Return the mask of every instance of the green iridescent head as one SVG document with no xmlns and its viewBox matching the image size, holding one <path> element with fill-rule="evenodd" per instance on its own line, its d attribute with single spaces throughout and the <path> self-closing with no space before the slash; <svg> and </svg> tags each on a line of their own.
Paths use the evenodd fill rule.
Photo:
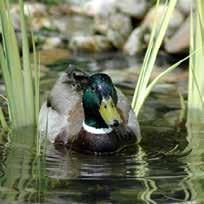
<svg viewBox="0 0 204 204">
<path fill-rule="evenodd" d="M 111 126 L 115 126 L 119 125 L 122 121 L 117 109 L 117 103 L 118 99 L 116 90 L 109 76 L 105 74 L 99 73 L 100 74 L 95 74 L 89 77 L 88 82 L 83 94 L 83 99 L 82 99 L 85 117 L 85 124 L 96 128 L 106 128 Z"/>
</svg>

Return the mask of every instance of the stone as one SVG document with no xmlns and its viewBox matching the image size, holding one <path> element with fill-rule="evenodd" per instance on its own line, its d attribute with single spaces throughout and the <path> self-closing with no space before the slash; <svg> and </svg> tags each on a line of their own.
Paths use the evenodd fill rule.
<svg viewBox="0 0 204 204">
<path fill-rule="evenodd" d="M 128 55 L 132 56 L 140 52 L 144 49 L 144 40 L 143 42 L 144 29 L 141 27 L 139 27 L 135 29 L 131 34 L 125 44 L 123 49 L 124 53 L 128 54 Z"/>
<path fill-rule="evenodd" d="M 25 11 L 25 15 L 29 16 L 33 16 L 37 17 L 46 15 L 47 13 L 47 9 L 46 5 L 41 3 L 37 3 L 25 2 L 24 7 Z"/>
<path fill-rule="evenodd" d="M 63 45 L 62 39 L 61 38 L 57 36 L 52 36 L 54 37 L 46 37 L 45 42 L 43 44 L 43 49 L 50 49 L 59 47 Z"/>
<path fill-rule="evenodd" d="M 176 127 L 175 126 L 179 123 L 177 122 L 182 122 L 178 120 L 180 120 L 183 119 L 179 117 L 181 117 L 181 111 L 183 110 L 174 110 L 172 111 L 167 112 L 164 116 L 164 120 L 167 122 L 168 126 Z"/>
<path fill-rule="evenodd" d="M 59 3 L 61 4 L 56 4 L 55 6 L 55 4 L 48 7 L 49 9 L 49 14 L 50 14 L 56 17 L 57 16 L 63 16 L 67 15 L 65 16 L 76 15 L 86 15 L 86 14 L 83 9 L 81 5 L 70 4 L 64 3 Z"/>
<path fill-rule="evenodd" d="M 177 89 L 178 89 L 175 84 L 165 83 L 159 83 L 155 85 L 152 90 L 152 93 L 159 94 L 168 95 L 170 96 L 176 93 L 177 93 Z"/>
<path fill-rule="evenodd" d="M 170 39 L 166 39 L 165 42 L 164 47 L 167 52 L 172 54 L 181 53 L 186 53 L 184 52 L 188 51 L 190 40 L 190 20 L 188 17 L 179 29 Z"/>
<path fill-rule="evenodd" d="M 91 36 L 75 36 L 70 39 L 69 48 L 75 51 L 83 51 L 96 52 L 100 52 L 109 50 L 113 47 L 112 46 L 110 42 L 105 36 L 98 35 L 95 35 Z"/>
<path fill-rule="evenodd" d="M 129 0 L 123 1 L 125 0 L 119 0 L 121 1 L 116 1 L 116 8 L 117 8 L 122 12 L 132 17 L 139 18 L 137 19 L 142 19 L 145 15 L 148 7 L 147 2 L 146 0 Z"/>
<path fill-rule="evenodd" d="M 53 16 L 50 18 L 52 23 L 52 27 L 56 28 L 56 30 L 58 30 L 62 36 L 63 36 L 67 39 L 68 39 L 73 36 L 84 35 L 92 35 L 94 32 L 94 21 L 90 17 L 77 15 L 73 15 L 71 16 L 56 16 L 58 17 Z"/>
<path fill-rule="evenodd" d="M 155 109 L 153 109 L 155 108 L 150 106 L 144 105 L 141 110 L 139 116 L 138 114 L 138 119 L 140 122 L 141 123 L 144 125 L 145 124 L 147 124 L 157 119 L 157 115 L 156 115 L 157 113 Z"/>
<path fill-rule="evenodd" d="M 191 8 L 191 2 L 193 2 L 194 7 L 195 5 L 194 1 L 188 0 L 178 0 L 177 6 L 178 4 L 178 10 L 179 8 L 182 12 L 183 13 L 186 15 L 189 15 Z"/>
<path fill-rule="evenodd" d="M 53 25 L 52 24 L 50 20 L 51 19 L 46 16 L 41 16 L 43 17 L 35 17 L 31 19 L 31 24 L 33 32 L 34 31 L 38 31 L 45 28 L 47 29 L 51 29 Z"/>
<path fill-rule="evenodd" d="M 84 4 L 83 9 L 85 14 L 89 15 L 90 16 L 107 16 L 115 10 L 115 2 L 118 0 L 91 0 Z"/>
<path fill-rule="evenodd" d="M 68 50 L 64 49 L 54 48 L 56 49 L 50 49 L 42 50 L 37 52 L 37 56 L 40 56 L 40 63 L 44 65 L 49 65 L 57 62 L 58 61 L 66 59 L 69 59 L 70 57 L 70 52 Z"/>
<path fill-rule="evenodd" d="M 45 5 L 41 3 L 28 3 L 28 2 L 24 4 L 25 11 L 25 15 L 29 16 L 29 23 L 27 23 L 28 28 L 32 28 L 33 31 L 38 31 L 43 28 L 49 29 L 51 28 L 51 24 L 50 19 L 47 14 L 47 9 Z M 19 14 L 20 14 L 19 6 L 18 4 L 14 4 L 13 6 L 12 4 L 11 10 L 12 18 L 13 16 L 14 27 L 16 30 L 20 30 L 20 18 Z"/>
<path fill-rule="evenodd" d="M 150 10 L 146 16 L 142 24 L 142 25 L 150 30 L 151 30 L 154 24 L 155 19 L 155 17 L 158 22 L 159 25 L 160 19 L 161 21 L 163 15 L 167 8 L 167 6 L 162 4 L 157 7 L 156 6 L 151 9 Z M 170 36 L 180 27 L 184 20 L 184 16 L 178 9 L 174 9 L 174 11 L 170 20 L 166 34 L 166 36 Z"/>
<path fill-rule="evenodd" d="M 114 47 L 119 49 L 122 48 L 132 30 L 132 27 L 130 18 L 128 16 L 121 13 L 113 13 L 106 17 L 102 17 L 98 16 L 95 18 L 95 27 L 96 31 L 104 35 L 106 35 L 109 40 L 113 45 Z"/>
<path fill-rule="evenodd" d="M 125 40 L 123 36 L 119 33 L 117 31 L 109 30 L 107 33 L 107 37 L 109 41 L 113 44 L 114 47 L 119 49 L 122 48 L 125 42 Z"/>
<path fill-rule="evenodd" d="M 109 21 L 109 29 L 107 33 L 107 38 L 111 41 L 114 46 L 115 47 L 119 49 L 123 47 L 128 37 L 132 30 L 132 26 L 129 17 L 126 16 L 121 14 L 117 14 L 117 15 L 112 16 Z"/>
</svg>

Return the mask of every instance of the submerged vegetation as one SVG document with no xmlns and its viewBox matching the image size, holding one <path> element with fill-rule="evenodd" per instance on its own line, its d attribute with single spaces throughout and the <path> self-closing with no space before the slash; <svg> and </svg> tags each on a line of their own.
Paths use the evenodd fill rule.
<svg viewBox="0 0 204 204">
<path fill-rule="evenodd" d="M 0 3 L 0 18 L 3 41 L 0 45 L 0 57 L 1 67 L 6 88 L 7 101 L 8 105 L 9 113 L 9 122 L 12 128 L 18 128 L 26 126 L 37 126 L 38 115 L 39 109 L 39 67 L 37 62 L 37 58 L 35 52 L 35 45 L 33 41 L 34 59 L 34 67 L 31 63 L 30 56 L 30 52 L 28 42 L 28 32 L 26 20 L 24 13 L 23 0 L 19 0 L 20 10 L 21 29 L 22 35 L 22 48 L 23 52 L 22 61 L 21 60 L 19 49 L 17 44 L 17 40 L 13 26 L 12 18 L 10 13 L 9 6 L 9 2 L 5 0 L 1 0 Z M 5 121 L 1 113 L 1 122 L 5 125 Z"/>
</svg>

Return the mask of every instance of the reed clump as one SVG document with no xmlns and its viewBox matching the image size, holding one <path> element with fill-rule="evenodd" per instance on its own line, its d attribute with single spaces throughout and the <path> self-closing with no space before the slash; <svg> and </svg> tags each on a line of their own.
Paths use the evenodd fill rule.
<svg viewBox="0 0 204 204">
<path fill-rule="evenodd" d="M 17 42 L 16 34 L 14 29 L 9 7 L 9 2 L 6 0 L 0 0 L 0 28 L 2 36 L 2 41 L 0 44 L 0 63 L 4 81 L 5 82 L 7 99 L 9 114 L 9 126 L 14 129 L 26 126 L 37 126 L 38 117 L 39 109 L 39 68 L 36 55 L 34 40 L 33 41 L 33 45 L 34 55 L 33 64 L 31 64 L 30 53 L 28 39 L 28 31 L 25 14 L 24 13 L 24 4 L 23 0 L 19 0 L 22 41 L 22 58 L 21 58 Z M 6 127 L 2 112 L 1 113 L 1 121 L 5 128 Z"/>
</svg>

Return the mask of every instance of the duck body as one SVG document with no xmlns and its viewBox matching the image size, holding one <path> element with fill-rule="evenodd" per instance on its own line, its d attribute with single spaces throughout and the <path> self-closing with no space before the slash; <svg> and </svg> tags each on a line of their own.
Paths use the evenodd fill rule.
<svg viewBox="0 0 204 204">
<path fill-rule="evenodd" d="M 106 74 L 98 73 L 100 74 L 89 75 L 77 69 L 71 69 L 61 74 L 61 75 L 53 87 L 46 102 L 41 107 L 39 118 L 39 124 L 41 135 L 47 135 L 49 141 L 57 145 L 61 145 L 71 147 L 77 151 L 92 154 L 109 154 L 117 152 L 127 146 L 138 143 L 141 138 L 139 125 L 134 113 L 127 99 L 122 92 L 113 85 L 111 79 Z"/>
</svg>

